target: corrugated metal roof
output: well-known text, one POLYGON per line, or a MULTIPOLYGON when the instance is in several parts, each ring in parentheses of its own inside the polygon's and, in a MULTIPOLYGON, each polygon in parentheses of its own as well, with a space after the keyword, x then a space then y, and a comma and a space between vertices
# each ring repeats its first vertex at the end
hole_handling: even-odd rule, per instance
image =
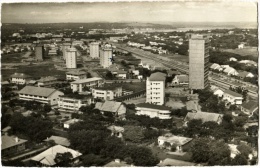
POLYGON ((56 91, 59 91, 51 88, 38 87, 30 86, 25 86, 25 87, 17 93, 21 94, 25 94, 39 96, 48 97, 56 91))

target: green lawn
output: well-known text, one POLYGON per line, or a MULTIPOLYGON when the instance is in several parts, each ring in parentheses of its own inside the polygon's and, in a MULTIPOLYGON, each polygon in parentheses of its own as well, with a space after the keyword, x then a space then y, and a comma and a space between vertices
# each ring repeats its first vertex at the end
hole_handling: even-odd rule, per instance
POLYGON ((53 76, 59 78, 65 79, 65 73, 64 71, 60 71, 56 69, 55 68, 53 64, 46 64, 44 65, 36 65, 22 66, 18 66, 17 69, 2 69, 1 72, 3 80, 7 80, 10 76, 11 75, 16 72, 20 73, 24 73, 33 77, 34 78, 38 78, 48 76, 53 76))
POLYGON ((22 56, 26 53, 24 52, 22 53, 18 53, 6 54, 2 54, 1 57, 1 62, 4 63, 16 63, 21 62, 22 58, 23 60, 22 56))
POLYGON ((228 52, 238 54, 242 56, 251 55, 257 57, 258 57, 258 53, 257 48, 245 48, 241 49, 224 49, 222 50, 228 52))
POLYGON ((185 161, 191 161, 191 153, 188 153, 188 152, 182 156, 178 155, 175 155, 166 153, 166 151, 164 151, 164 150, 157 147, 152 147, 151 149, 154 154, 161 160, 163 160, 167 158, 175 159, 185 161))

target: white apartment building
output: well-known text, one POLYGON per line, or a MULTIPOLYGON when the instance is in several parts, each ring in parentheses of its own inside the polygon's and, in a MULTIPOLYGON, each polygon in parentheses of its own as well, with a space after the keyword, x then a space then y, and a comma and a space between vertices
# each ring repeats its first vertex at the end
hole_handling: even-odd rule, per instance
POLYGON ((93 59, 95 59, 99 58, 99 43, 95 42, 91 42, 93 43, 90 43, 90 57, 93 59))
POLYGON ((58 83, 58 82, 57 78, 50 76, 46 76, 48 77, 42 77, 41 79, 37 80, 38 84, 38 87, 44 87, 53 85, 57 83, 58 83))
POLYGON ((223 100, 225 100, 232 104, 240 105, 242 104, 243 96, 241 94, 234 92, 230 90, 225 90, 223 96, 223 100))
POLYGON ((69 68, 77 68, 77 50, 74 48, 69 48, 65 51, 67 52, 66 59, 66 67, 69 68))
POLYGON ((171 115, 170 109, 169 107, 157 105, 146 103, 139 103, 141 104, 137 104, 136 107, 137 112, 136 115, 145 115, 150 117, 151 118, 159 117, 157 118, 161 119, 171 119, 170 113, 171 115))
POLYGON ((62 46, 63 59, 66 60, 67 54, 66 50, 70 48, 71 46, 71 44, 69 43, 64 43, 62 46))
POLYGON ((106 44, 100 51, 100 64, 103 68, 107 68, 112 65, 112 56, 113 58, 112 53, 112 49, 111 45, 106 44))
POLYGON ((158 72, 151 74, 151 75, 146 81, 146 103, 149 103, 158 105, 162 105, 164 104, 165 94, 165 84, 166 74, 159 72, 158 72))
POLYGON ((58 99, 58 105, 59 111, 70 112, 78 112, 80 108, 80 107, 90 105, 92 102, 92 98, 91 96, 81 95, 60 95, 58 99))
POLYGON ((87 77, 87 72, 78 70, 79 71, 72 71, 66 72, 66 80, 73 80, 86 79, 87 77))
POLYGON ((57 105, 58 103, 58 99, 60 95, 64 95, 63 93, 55 89, 49 88, 39 87, 29 86, 25 86, 23 89, 18 92, 20 101, 21 100, 34 101, 35 101, 51 105, 57 105))
POLYGON ((23 73, 14 73, 14 74, 10 76, 11 80, 11 83, 20 84, 18 85, 23 85, 27 83, 32 78, 30 76, 23 73))
POLYGON ((85 86, 86 87, 91 88, 95 87, 99 87, 103 85, 104 81, 102 78, 94 77, 93 78, 81 79, 74 81, 69 84, 71 84, 71 88, 73 91, 74 92, 83 92, 85 86))
POLYGON ((92 95, 94 98, 98 98, 104 100, 113 100, 114 98, 122 96, 122 87, 106 86, 105 87, 93 88, 92 91, 92 95))

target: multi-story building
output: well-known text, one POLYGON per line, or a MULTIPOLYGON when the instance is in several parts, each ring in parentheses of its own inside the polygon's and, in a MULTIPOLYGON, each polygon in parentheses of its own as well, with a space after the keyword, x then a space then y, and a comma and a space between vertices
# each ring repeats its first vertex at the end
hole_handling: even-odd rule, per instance
POLYGON ((58 99, 58 105, 59 111, 70 112, 78 112, 80 108, 80 107, 90 105, 93 101, 92 102, 92 97, 89 95, 90 96, 74 94, 69 94, 71 95, 60 95, 58 99))
POLYGON ((103 85, 104 84, 104 80, 102 78, 92 77, 94 78, 81 79, 74 81, 69 84, 71 84, 71 88, 73 91, 74 92, 82 92, 84 91, 84 87, 90 88, 99 87, 103 85))
POLYGON ((35 46, 35 57, 37 61, 43 61, 44 53, 44 46, 40 44, 39 44, 35 46))
POLYGON ((159 117, 157 118, 161 119, 171 119, 171 115, 170 108, 165 106, 157 105, 146 103, 139 103, 141 104, 137 104, 136 107, 137 112, 136 115, 145 115, 150 117, 151 118, 159 117))
POLYGON ((71 44, 69 43, 64 43, 62 46, 63 59, 66 60, 67 53, 66 50, 71 47, 71 44))
POLYGON ((39 87, 46 87, 47 85, 47 87, 55 84, 59 82, 58 81, 57 78, 50 76, 46 76, 48 77, 42 77, 41 79, 37 80, 38 86, 39 87))
POLYGON ((166 74, 159 72, 158 72, 151 74, 151 75, 146 81, 146 103, 149 103, 158 105, 162 105, 164 104, 165 94, 165 84, 166 74))
POLYGON ((190 39, 189 40, 189 88, 192 89, 203 89, 209 86, 208 78, 209 70, 209 43, 210 41, 208 39, 201 35, 192 35, 190 39))
POLYGON ((241 105, 242 104, 243 96, 241 94, 234 92, 230 90, 225 90, 223 94, 223 100, 225 100, 229 102, 231 104, 241 105))
POLYGON ((57 105, 59 96, 61 95, 65 95, 63 93, 55 89, 49 88, 39 87, 29 86, 25 86, 23 89, 18 92, 19 96, 19 99, 22 100, 31 101, 35 101, 51 105, 57 105))
POLYGON ((77 52, 76 48, 69 48, 65 51, 67 52, 66 59, 66 67, 69 68, 77 68, 77 52))
POLYGON ((92 91, 92 95, 94 98, 98 98, 104 100, 113 100, 114 98, 122 96, 122 87, 118 86, 103 86, 105 87, 93 88, 92 91))
POLYGON ((103 68, 107 68, 112 65, 113 58, 112 53, 112 49, 111 45, 107 44, 105 45, 104 45, 102 49, 100 51, 100 64, 103 68))
POLYGON ((95 109, 99 109, 103 114, 108 113, 113 114, 113 116, 119 119, 125 119, 126 109, 125 105, 121 102, 111 101, 106 101, 104 102, 97 102, 95 105, 95 109))
POLYGON ((1 147, 1 151, 2 157, 5 156, 15 155, 16 154, 26 149, 26 146, 27 140, 18 138, 17 136, 10 136, 6 134, 7 135, 3 135, 3 133, 1 137, 2 142, 1 147))
POLYGON ((99 43, 95 42, 91 42, 93 43, 90 43, 90 57, 94 59, 100 58, 99 57, 99 43))
POLYGON ((76 71, 72 71, 66 72, 66 80, 73 80, 86 79, 87 77, 87 72, 80 70, 82 71, 78 70, 76 71))
POLYGON ((27 83, 27 81, 28 83, 31 78, 32 80, 32 77, 23 73, 14 73, 14 74, 10 76, 11 80, 11 83, 20 84, 18 85, 23 85, 27 83))

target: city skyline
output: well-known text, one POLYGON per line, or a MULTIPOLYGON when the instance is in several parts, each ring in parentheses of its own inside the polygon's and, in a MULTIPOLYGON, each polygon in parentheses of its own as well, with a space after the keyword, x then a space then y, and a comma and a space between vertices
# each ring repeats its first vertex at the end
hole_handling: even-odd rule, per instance
POLYGON ((241 1, 237 2, 231 1, 223 2, 225 1, 202 1, 198 2, 194 1, 184 2, 169 1, 165 2, 101 2, 84 2, 71 3, 73 2, 65 3, 2 3, 2 23, 45 23, 74 22, 150 22, 223 22, 257 22, 257 3, 252 1, 241 1))

